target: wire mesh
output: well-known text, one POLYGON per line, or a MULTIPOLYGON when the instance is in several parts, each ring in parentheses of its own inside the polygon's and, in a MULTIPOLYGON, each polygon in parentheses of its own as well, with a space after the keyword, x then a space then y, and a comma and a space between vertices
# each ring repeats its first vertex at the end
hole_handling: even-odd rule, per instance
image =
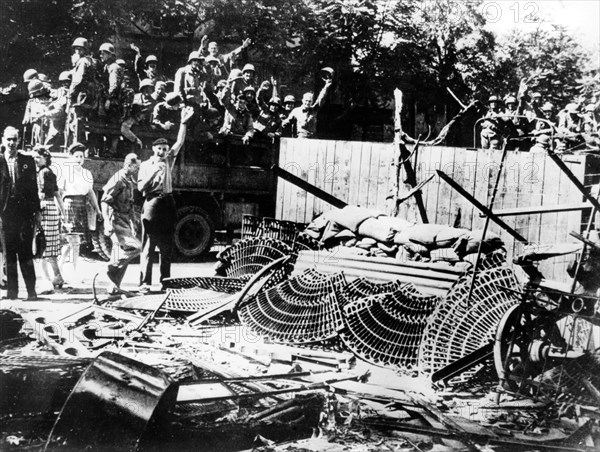
MULTIPOLYGON (((418 352, 425 326, 439 299, 435 296, 426 296, 422 294, 411 284, 398 283, 382 284, 380 288, 371 286, 370 290, 390 287, 392 291, 360 298, 345 305, 343 309, 345 328, 339 333, 345 344, 354 354, 367 361, 377 365, 397 365, 409 369, 417 365, 418 352)), ((349 290, 356 293, 356 286, 349 290)), ((363 283, 362 288, 368 288, 363 283)))
POLYGON ((313 269, 309 269, 299 275, 291 278, 265 291, 259 293, 238 309, 238 315, 241 322, 256 332, 274 341, 292 343, 306 343, 322 341, 337 336, 337 331, 343 327, 342 315, 334 295, 335 289, 347 283, 342 273, 330 274, 320 273, 313 269))
MULTIPOLYGON (((430 374, 473 352, 493 340, 497 326, 507 310, 520 301, 513 292, 502 289, 503 287, 518 291, 520 287, 512 268, 502 261, 499 256, 481 262, 477 272, 471 299, 467 300, 472 278, 472 271, 466 273, 457 280, 447 295, 440 302, 430 317, 424 332, 419 352, 419 369, 421 373, 430 374)), ((453 379, 450 383, 465 382, 478 369, 474 368, 453 379)))

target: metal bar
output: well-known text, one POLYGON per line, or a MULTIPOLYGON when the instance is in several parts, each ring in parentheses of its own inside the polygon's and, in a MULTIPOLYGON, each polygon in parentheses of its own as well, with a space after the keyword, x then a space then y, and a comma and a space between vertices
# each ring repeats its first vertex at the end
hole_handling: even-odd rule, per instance
POLYGON ((590 202, 596 210, 596 211, 600 211, 600 204, 599 200, 595 198, 588 192, 583 184, 572 172, 560 158, 557 154, 548 151, 548 156, 556 163, 563 172, 571 181, 575 186, 582 194, 586 200, 590 202))
MULTIPOLYGON (((475 283, 477 271, 481 256, 483 243, 489 226, 490 216, 488 215, 485 219, 484 226, 481 239, 479 243, 475 262, 473 268, 473 272, 466 301, 467 309, 470 307, 470 302, 475 283)), ((503 147, 497 176, 495 181, 491 199, 488 207, 488 211, 492 212, 498 190, 499 185, 503 169, 507 154, 507 146, 508 140, 505 140, 503 147)))
POLYGON ((453 188, 470 202, 478 209, 503 229, 516 239, 528 245, 528 240, 508 225, 493 212, 481 203, 472 195, 465 190, 450 177, 441 170, 436 170, 436 173, 453 188))
POLYGON ((257 381, 287 379, 292 379, 301 378, 324 373, 331 373, 330 369, 325 371, 320 371, 310 372, 310 371, 290 373, 271 374, 243 377, 228 377, 215 379, 188 381, 180 383, 179 386, 200 386, 208 384, 223 383, 230 383, 252 381, 257 381))
POLYGON ((491 341, 490 343, 459 359, 432 374, 432 382, 436 382, 442 380, 448 380, 462 373, 472 367, 484 361, 493 355, 494 344, 491 341))
POLYGON ((321 189, 298 177, 277 165, 274 165, 273 170, 277 176, 291 183, 324 201, 338 208, 342 208, 347 206, 347 203, 321 189))
MULTIPOLYGON (((565 205, 543 206, 531 207, 527 206, 518 208, 505 209, 497 210, 493 212, 497 217, 512 216, 538 214, 564 212, 582 210, 594 207, 588 203, 582 203, 580 204, 565 205)), ((483 218, 486 214, 480 213, 479 216, 483 218)))
POLYGON ((311 384, 303 387, 269 391, 246 394, 239 394, 228 396, 224 396, 210 397, 186 400, 184 403, 205 403, 217 401, 234 400, 250 400, 252 399, 269 397, 275 395, 290 393, 295 393, 325 389, 331 384, 334 383, 349 380, 357 380, 358 376, 352 376, 348 377, 311 384))

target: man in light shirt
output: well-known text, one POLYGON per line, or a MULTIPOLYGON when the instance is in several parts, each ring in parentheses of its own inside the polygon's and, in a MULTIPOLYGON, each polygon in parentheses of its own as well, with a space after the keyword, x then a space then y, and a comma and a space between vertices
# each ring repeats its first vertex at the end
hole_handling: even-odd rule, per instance
POLYGON ((170 277, 171 257, 173 246, 173 239, 176 215, 176 209, 173 196, 172 173, 174 162, 185 141, 187 126, 194 113, 193 107, 184 107, 181 113, 181 120, 177 140, 170 149, 166 139, 160 138, 153 142, 153 156, 141 163, 138 178, 138 187, 145 199, 142 212, 142 228, 143 232, 141 261, 140 288, 142 292, 148 291, 152 283, 152 264, 156 246, 160 254, 160 281, 170 277))

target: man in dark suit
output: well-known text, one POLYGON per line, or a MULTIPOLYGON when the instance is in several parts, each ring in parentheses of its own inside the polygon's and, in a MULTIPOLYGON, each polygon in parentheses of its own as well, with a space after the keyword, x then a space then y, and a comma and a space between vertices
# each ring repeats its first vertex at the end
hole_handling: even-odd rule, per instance
POLYGON ((18 282, 17 259, 19 263, 27 291, 27 300, 32 301, 38 299, 35 288, 36 278, 33 261, 32 244, 36 227, 41 221, 39 196, 38 195, 36 166, 33 157, 29 156, 18 151, 19 131, 13 127, 9 126, 4 130, 2 144, 5 149, 5 157, 7 165, 9 186, 6 207, 2 213, 2 220, 6 244, 5 255, 7 270, 7 299, 16 299, 18 295, 18 282))

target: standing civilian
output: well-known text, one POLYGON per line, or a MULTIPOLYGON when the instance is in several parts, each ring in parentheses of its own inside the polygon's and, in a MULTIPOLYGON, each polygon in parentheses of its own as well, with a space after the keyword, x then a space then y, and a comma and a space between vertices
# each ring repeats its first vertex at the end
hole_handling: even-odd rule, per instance
POLYGON ((18 151, 19 135, 17 128, 9 126, 4 130, 3 139, 3 145, 6 150, 6 160, 8 167, 10 186, 8 200, 2 217, 6 246, 5 253, 7 272, 7 299, 16 299, 18 295, 18 281, 17 260, 18 260, 27 291, 27 301, 33 301, 37 299, 37 295, 35 287, 36 277, 33 261, 32 246, 35 229, 40 223, 40 204, 38 194, 36 167, 33 157, 18 151))
POLYGON ((193 107, 185 107, 182 111, 180 125, 177 140, 170 149, 166 139, 160 138, 153 142, 153 156, 140 165, 138 180, 138 187, 145 200, 142 212, 142 228, 143 232, 142 247, 140 285, 140 292, 148 291, 152 283, 152 270, 155 248, 158 247, 160 255, 160 279, 161 283, 170 276, 171 259, 176 213, 175 203, 173 198, 172 171, 175 160, 185 141, 187 126, 194 113, 193 107))
POLYGON ((46 241, 46 248, 42 256, 40 265, 44 279, 42 279, 54 288, 61 288, 64 283, 60 270, 57 259, 60 253, 61 246, 59 225, 60 219, 63 216, 64 208, 58 188, 56 176, 50 167, 51 163, 51 155, 46 147, 40 146, 33 150, 37 152, 34 156, 38 172, 38 178, 37 178, 41 210, 41 225, 45 235, 46 241), (51 276, 50 268, 54 276, 51 276))
POLYGON ((120 292, 120 286, 128 266, 131 261, 140 255, 141 249, 141 244, 135 234, 134 190, 139 167, 139 161, 136 154, 130 153, 125 157, 123 168, 113 175, 103 188, 103 195, 101 201, 104 220, 104 233, 111 238, 113 244, 112 248, 111 259, 108 265, 107 275, 112 285, 108 288, 108 293, 112 295, 120 292))

